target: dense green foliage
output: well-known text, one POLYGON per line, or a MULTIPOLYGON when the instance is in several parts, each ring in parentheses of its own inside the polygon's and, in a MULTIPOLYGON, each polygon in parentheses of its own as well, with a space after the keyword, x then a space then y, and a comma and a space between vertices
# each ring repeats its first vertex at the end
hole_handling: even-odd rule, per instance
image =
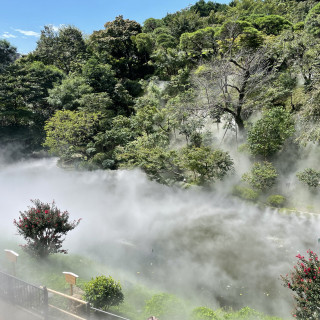
POLYGON ((280 195, 272 195, 267 198, 267 204, 274 207, 281 207, 285 204, 286 200, 286 198, 284 196, 280 195))
POLYGON ((257 190, 264 191, 270 189, 275 183, 278 175, 276 171, 276 170, 272 164, 266 161, 262 163, 258 162, 254 163, 252 168, 250 172, 243 175, 242 178, 245 181, 252 187, 257 190))
POLYGON ((285 141, 294 131, 294 124, 292 118, 288 112, 281 108, 276 107, 264 113, 263 117, 259 120, 249 129, 248 134, 248 143, 250 151, 253 155, 260 155, 266 158, 273 155, 283 147, 285 141))
POLYGON ((251 201, 256 201, 259 197, 259 192, 250 188, 238 185, 237 185, 233 187, 232 193, 233 195, 238 197, 244 200, 251 201))
MULTIPOLYGON (((91 169, 141 168, 150 178, 166 184, 209 185, 231 176, 239 178, 241 165, 231 145, 242 143, 254 161, 268 160, 284 176, 288 172, 276 161, 285 156, 296 160, 306 145, 320 142, 319 73, 319 3, 315 0, 267 0, 233 0, 229 5, 200 0, 188 7, 159 19, 149 18, 141 25, 120 15, 86 37, 74 26, 63 26, 57 31, 51 26, 45 26, 34 51, 21 58, 7 40, 0 41, 0 129, 2 142, 17 141, 29 152, 43 148, 60 158, 62 164, 91 169), (221 140, 221 128, 225 132, 221 140), (232 151, 232 158, 226 150, 232 151)), ((269 189, 277 181, 262 182, 264 178, 260 167, 260 173, 254 172, 245 179, 256 191, 269 189)), ((242 186, 234 192, 240 197, 254 200, 259 196, 242 186)))
POLYGON ((28 243, 22 247, 29 253, 37 257, 44 258, 53 253, 67 253, 67 251, 62 249, 63 238, 67 233, 75 228, 79 224, 80 220, 76 221, 69 221, 69 214, 67 211, 61 212, 56 206, 54 202, 50 204, 41 202, 40 200, 32 200, 34 206, 25 211, 20 212, 19 220, 14 220, 14 224, 17 228, 18 234, 22 236, 28 243))
POLYGON ((104 310, 108 310, 112 306, 116 306, 123 302, 124 297, 120 283, 116 281, 110 276, 109 277, 103 276, 97 276, 96 278, 92 278, 91 281, 87 282, 84 287, 84 296, 86 300, 94 307, 98 309, 104 310))
POLYGON ((12 46, 11 45, 8 41, 4 40, 0 40, 0 73, 4 71, 6 67, 12 63, 17 59, 17 55, 16 48, 12 46))
POLYGON ((320 172, 315 170, 311 168, 308 168, 301 172, 298 172, 297 176, 300 181, 308 186, 308 187, 313 188, 318 188, 320 183, 320 172))
POLYGON ((74 112, 67 110, 63 111, 57 111, 53 117, 47 122, 45 128, 48 132, 46 137, 45 146, 49 147, 51 152, 61 157, 62 160, 66 162, 78 159, 81 160, 87 156, 90 152, 87 149, 87 145, 92 139, 93 134, 98 131, 99 123, 99 118, 102 116, 98 113, 88 113, 81 111, 74 112))

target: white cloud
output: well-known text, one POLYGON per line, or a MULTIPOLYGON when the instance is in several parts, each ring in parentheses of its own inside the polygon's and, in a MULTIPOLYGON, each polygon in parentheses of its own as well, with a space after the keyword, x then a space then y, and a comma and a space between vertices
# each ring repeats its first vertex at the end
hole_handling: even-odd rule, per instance
POLYGON ((6 38, 16 38, 16 36, 12 34, 11 34, 8 32, 4 32, 1 36, 1 37, 6 38))
POLYGON ((58 32, 59 30, 60 29, 64 27, 66 25, 62 24, 59 24, 61 25, 57 26, 50 24, 49 26, 54 30, 52 31, 58 32))
POLYGON ((29 31, 18 29, 14 29, 14 30, 27 36, 31 36, 38 37, 41 35, 38 33, 33 31, 29 31))

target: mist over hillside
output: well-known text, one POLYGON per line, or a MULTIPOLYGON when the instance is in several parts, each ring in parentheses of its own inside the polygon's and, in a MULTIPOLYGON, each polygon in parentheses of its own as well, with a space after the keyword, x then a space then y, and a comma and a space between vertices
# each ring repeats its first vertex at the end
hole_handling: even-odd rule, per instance
POLYGON ((49 202, 54 199, 59 207, 69 211, 71 219, 83 218, 80 225, 68 235, 64 245, 72 253, 78 253, 105 263, 126 274, 127 280, 176 293, 192 300, 212 307, 231 306, 239 308, 247 305, 270 314, 288 316, 292 307, 291 296, 281 284, 279 277, 291 268, 296 254, 315 247, 319 233, 317 216, 282 215, 270 209, 264 209, 229 198, 218 192, 213 193, 197 189, 181 190, 177 188, 163 186, 151 181, 139 170, 129 171, 96 171, 92 172, 66 171, 56 167, 56 159, 43 159, 1 165, 0 175, 2 200, 0 209, 2 213, 1 235, 23 244, 23 240, 16 235, 12 221, 31 204, 30 199, 38 198, 49 202))

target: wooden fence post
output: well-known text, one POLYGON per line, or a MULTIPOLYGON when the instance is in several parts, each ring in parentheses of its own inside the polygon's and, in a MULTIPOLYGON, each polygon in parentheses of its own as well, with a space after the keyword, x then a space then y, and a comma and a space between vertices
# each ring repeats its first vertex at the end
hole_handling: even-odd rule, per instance
POLYGON ((91 308, 89 302, 87 302, 86 305, 86 318, 89 320, 90 320, 90 312, 91 308))
POLYGON ((44 300, 43 305, 43 310, 44 320, 48 320, 49 318, 49 313, 48 315, 49 311, 48 298, 48 291, 46 287, 43 287, 43 291, 44 297, 43 302, 44 300))

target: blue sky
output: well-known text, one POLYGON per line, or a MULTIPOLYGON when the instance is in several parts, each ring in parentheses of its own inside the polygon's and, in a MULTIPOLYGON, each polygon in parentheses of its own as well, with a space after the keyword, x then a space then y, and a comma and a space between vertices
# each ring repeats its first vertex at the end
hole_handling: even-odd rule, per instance
MULTIPOLYGON (((110 0, 4 0, 0 0, 1 7, 0 14, 0 39, 6 39, 17 48, 20 53, 27 53, 35 49, 41 31, 45 25, 52 25, 56 27, 63 25, 72 25, 78 27, 84 34, 90 34, 95 30, 103 29, 106 22, 111 21, 118 15, 122 15, 127 19, 135 20, 141 24, 149 17, 162 18, 168 13, 173 13, 195 3, 197 0, 110 0)), ((230 0, 221 0, 215 2, 228 3, 230 0)))

